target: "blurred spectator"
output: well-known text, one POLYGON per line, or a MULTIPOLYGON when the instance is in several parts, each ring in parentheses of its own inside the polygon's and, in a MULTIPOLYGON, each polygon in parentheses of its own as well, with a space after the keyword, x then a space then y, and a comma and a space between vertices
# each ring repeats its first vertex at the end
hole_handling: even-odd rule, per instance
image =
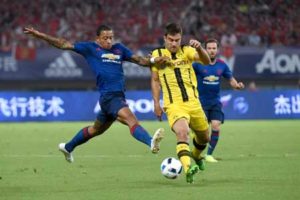
POLYGON ((261 39, 259 35, 258 35, 254 29, 253 31, 252 29, 251 34, 248 35, 248 45, 253 46, 259 46, 261 43, 261 39))
POLYGON ((228 46, 235 46, 237 43, 237 38, 235 34, 236 33, 230 32, 232 33, 227 33, 222 35, 221 40, 221 44, 223 47, 228 46))
POLYGON ((251 81, 248 85, 248 90, 252 92, 254 92, 258 90, 258 89, 256 85, 255 81, 251 81))

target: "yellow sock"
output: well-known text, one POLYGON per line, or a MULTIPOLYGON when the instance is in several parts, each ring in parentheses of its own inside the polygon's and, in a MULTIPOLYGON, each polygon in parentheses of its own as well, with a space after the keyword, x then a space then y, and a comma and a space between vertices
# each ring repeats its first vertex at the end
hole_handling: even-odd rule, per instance
POLYGON ((178 143, 177 144, 176 149, 177 155, 183 166, 183 167, 185 174, 189 168, 191 164, 191 160, 190 156, 191 154, 190 150, 189 145, 188 143, 180 142, 178 143))
POLYGON ((197 136, 194 136, 193 141, 194 146, 192 150, 192 155, 195 160, 199 159, 201 158, 201 154, 204 149, 205 149, 206 145, 207 144, 201 144, 198 139, 197 136))
POLYGON ((192 155, 194 159, 199 159, 202 151, 199 150, 195 147, 193 147, 192 151, 192 155))

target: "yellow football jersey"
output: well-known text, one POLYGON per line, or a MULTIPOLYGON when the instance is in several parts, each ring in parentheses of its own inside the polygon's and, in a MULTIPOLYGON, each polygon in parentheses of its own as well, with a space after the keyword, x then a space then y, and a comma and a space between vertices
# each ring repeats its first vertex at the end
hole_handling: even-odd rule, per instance
POLYGON ((152 71, 158 71, 159 78, 163 93, 164 107, 168 106, 169 104, 186 102, 194 100, 198 100, 197 83, 196 76, 193 69, 192 65, 196 51, 195 49, 189 46, 182 46, 177 52, 173 54, 165 48, 159 48, 152 51, 152 57, 165 56, 170 57, 171 62, 164 66, 154 65, 151 68, 152 71))

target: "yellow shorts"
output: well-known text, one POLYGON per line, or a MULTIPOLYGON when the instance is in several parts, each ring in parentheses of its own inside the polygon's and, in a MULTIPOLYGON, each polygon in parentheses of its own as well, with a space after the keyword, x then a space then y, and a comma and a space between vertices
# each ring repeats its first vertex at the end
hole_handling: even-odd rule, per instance
POLYGON ((195 131, 203 131, 207 129, 209 127, 207 119, 205 114, 199 101, 194 101, 190 102, 185 102, 178 104, 171 104, 164 108, 165 111, 167 116, 170 127, 172 128, 175 122, 180 119, 182 118, 186 118, 188 122, 191 129, 195 131))

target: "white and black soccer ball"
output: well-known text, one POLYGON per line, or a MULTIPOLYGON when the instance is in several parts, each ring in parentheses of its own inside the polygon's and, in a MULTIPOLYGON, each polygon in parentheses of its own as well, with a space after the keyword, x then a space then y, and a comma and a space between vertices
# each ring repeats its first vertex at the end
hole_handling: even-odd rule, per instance
POLYGON ((182 170, 182 165, 180 161, 175 158, 171 157, 168 157, 163 160, 161 164, 161 171, 162 175, 169 179, 173 179, 177 178, 180 174, 182 170))

